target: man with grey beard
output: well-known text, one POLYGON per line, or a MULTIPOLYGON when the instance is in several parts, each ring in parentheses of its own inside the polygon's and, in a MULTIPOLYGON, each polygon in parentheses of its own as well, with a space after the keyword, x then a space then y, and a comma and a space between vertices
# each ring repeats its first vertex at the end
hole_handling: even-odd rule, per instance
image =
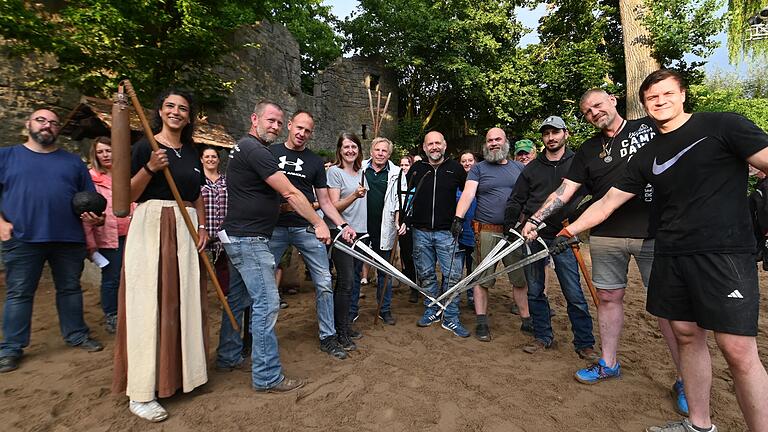
POLYGON ((83 301, 80 280, 86 256, 85 236, 82 223, 97 225, 104 223, 104 216, 88 212, 76 215, 71 201, 77 192, 85 191, 96 192, 88 171, 79 157, 56 146, 56 138, 62 126, 58 116, 50 110, 42 109, 32 113, 26 123, 28 138, 25 143, 0 149, 0 237, 2 243, 5 272, 6 299, 3 312, 3 338, 0 342, 0 374, 17 369, 25 347, 29 345, 34 295, 45 263, 50 265, 56 292, 56 302, 62 336, 67 344, 91 352, 102 351, 102 344, 91 338, 83 316, 83 301))
MULTIPOLYGON (((504 131, 499 128, 491 128, 486 135, 486 143, 483 150, 485 160, 472 167, 469 171, 462 195, 457 205, 452 231, 454 237, 460 234, 465 215, 473 199, 477 198, 477 207, 473 224, 476 241, 474 254, 475 265, 479 264, 499 241, 503 231, 505 205, 513 190, 518 177, 525 167, 522 163, 508 159, 510 145, 504 131)), ((528 308, 526 279, 522 269, 511 272, 508 276, 513 288, 513 296, 522 320, 521 330, 528 333, 533 333, 532 322, 528 308)), ((474 287, 475 310, 477 317, 475 335, 479 340, 489 342, 491 337, 487 319, 488 289, 494 286, 495 279, 474 287)), ((521 256, 517 251, 503 258, 505 267, 519 261, 521 256)), ((492 274, 495 270, 495 266, 485 271, 481 277, 492 274)))

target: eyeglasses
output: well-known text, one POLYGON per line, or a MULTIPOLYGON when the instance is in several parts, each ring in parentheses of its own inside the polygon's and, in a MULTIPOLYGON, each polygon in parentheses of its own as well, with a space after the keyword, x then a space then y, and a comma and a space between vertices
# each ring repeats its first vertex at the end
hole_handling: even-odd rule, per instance
POLYGON ((58 121, 54 120, 50 120, 44 117, 37 117, 33 119, 33 120, 42 126, 44 126, 47 124, 51 126, 51 127, 58 128, 62 126, 62 124, 58 121))

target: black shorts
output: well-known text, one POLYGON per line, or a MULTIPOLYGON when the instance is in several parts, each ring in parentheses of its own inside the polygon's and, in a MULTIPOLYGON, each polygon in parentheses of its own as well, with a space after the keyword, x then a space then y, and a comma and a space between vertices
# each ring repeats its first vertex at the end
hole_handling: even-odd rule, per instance
POLYGON ((759 307, 759 286, 755 259, 753 254, 736 253, 732 254, 713 254, 706 254, 671 256, 656 255, 651 272, 646 307, 647 311, 653 315, 671 320, 696 322, 701 328, 724 333, 756 337, 759 307))

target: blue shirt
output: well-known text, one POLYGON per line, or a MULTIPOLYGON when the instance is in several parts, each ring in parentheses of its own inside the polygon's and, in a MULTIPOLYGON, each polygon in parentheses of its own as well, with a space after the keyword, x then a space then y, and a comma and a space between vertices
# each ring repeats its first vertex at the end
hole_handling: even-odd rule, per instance
POLYGON ((504 214, 506 203, 513 191, 517 179, 524 169, 524 164, 509 159, 506 164, 492 163, 485 161, 475 164, 470 170, 467 176, 467 181, 477 181, 478 185, 476 194, 477 206, 475 217, 480 223, 500 225, 504 223, 504 214))
POLYGON ((48 153, 37 153, 22 145, 0 148, 0 186, 2 193, 0 200, 3 217, 13 224, 13 238, 29 243, 60 242, 84 243, 85 239, 82 223, 78 215, 73 211, 72 200, 75 193, 82 191, 96 191, 85 165, 78 156, 61 149, 48 153))
MULTIPOLYGON (((477 205, 476 200, 473 199, 464 217, 463 229, 461 234, 459 238, 459 244, 470 247, 475 247, 475 237, 472 225, 472 222, 475 216, 476 209, 477 205)), ((461 196, 462 191, 457 189, 457 203, 461 196)))

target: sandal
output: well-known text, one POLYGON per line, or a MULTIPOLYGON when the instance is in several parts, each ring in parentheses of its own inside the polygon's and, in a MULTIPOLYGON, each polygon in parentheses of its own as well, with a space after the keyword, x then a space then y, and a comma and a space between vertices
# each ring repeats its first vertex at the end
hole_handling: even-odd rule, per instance
POLYGON ((168 418, 168 412, 155 400, 147 402, 139 402, 130 400, 129 405, 129 409, 132 413, 141 418, 151 422, 160 422, 168 418))

